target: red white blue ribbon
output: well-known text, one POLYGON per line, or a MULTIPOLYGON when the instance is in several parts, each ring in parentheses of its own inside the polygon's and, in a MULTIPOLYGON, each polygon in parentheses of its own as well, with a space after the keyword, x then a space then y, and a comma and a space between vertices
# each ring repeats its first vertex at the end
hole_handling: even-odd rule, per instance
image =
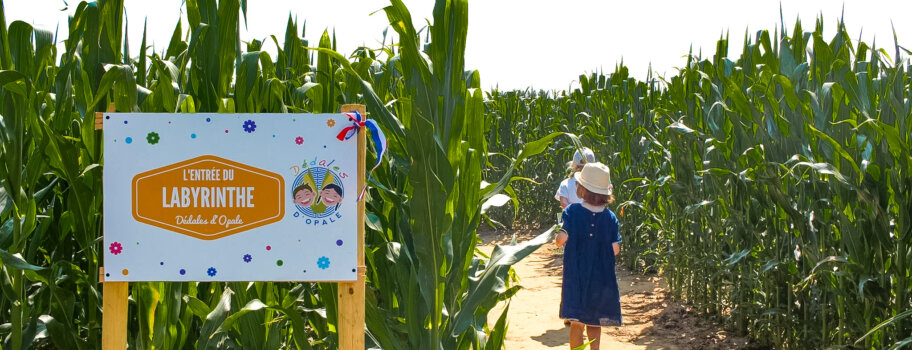
MULTIPOLYGON (((347 140, 357 134, 361 129, 366 127, 369 131, 377 152, 376 163, 368 172, 368 178, 373 171, 381 164, 384 155, 388 147, 388 142, 378 124, 373 120, 365 120, 358 111, 346 113, 353 125, 345 127, 336 137, 341 141, 347 140)), ((365 181, 365 187, 360 191, 359 200, 363 198, 367 185, 365 181)))

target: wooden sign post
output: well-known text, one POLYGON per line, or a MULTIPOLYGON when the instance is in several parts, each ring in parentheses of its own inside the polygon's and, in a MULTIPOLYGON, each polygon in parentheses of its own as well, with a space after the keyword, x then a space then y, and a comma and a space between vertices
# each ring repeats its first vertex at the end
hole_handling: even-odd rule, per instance
MULTIPOLYGON (((365 283, 366 267, 364 263, 364 235, 365 203, 363 199, 357 201, 357 261, 358 267, 357 280, 353 282, 341 282, 338 286, 338 335, 341 350, 361 350, 365 348, 365 283)), ((360 191, 366 185, 366 140, 367 130, 361 130, 357 135, 357 187, 356 191, 360 191)), ((364 105, 342 105, 342 112, 356 111, 366 118, 366 109, 364 105)))
MULTIPOLYGON (((232 221, 234 213, 230 215, 226 225, 220 222, 214 226, 217 217, 212 217, 212 222, 208 224, 197 215, 197 219, 187 219, 194 227, 179 227, 185 219, 179 217, 177 224, 160 220, 157 212, 146 209, 142 211, 135 208, 140 204, 134 204, 133 217, 139 222, 152 228, 141 227, 142 229, 172 231, 206 242, 212 242, 217 239, 239 232, 281 221, 293 213, 293 217, 286 220, 297 220, 294 225, 308 226, 325 225, 338 221, 351 223, 349 214, 345 215, 339 211, 350 213, 352 208, 345 212, 347 204, 342 203, 342 193, 334 200, 332 194, 324 194, 327 189, 339 188, 336 192, 348 192, 344 198, 357 198, 366 182, 366 134, 369 130, 360 130, 357 135, 356 142, 357 155, 356 159, 355 184, 349 183, 348 186, 343 186, 343 182, 347 182, 344 171, 346 164, 350 165, 350 161, 341 161, 331 168, 334 161, 322 164, 316 169, 297 169, 295 184, 302 183, 300 172, 305 172, 310 181, 291 188, 309 188, 311 195, 310 199, 304 198, 300 204, 297 198, 290 198, 295 201, 292 207, 287 203, 272 206, 279 208, 280 212, 272 217, 256 217, 252 220, 241 220, 239 215, 237 220, 232 221), (311 203, 323 205, 317 209, 310 211, 311 203), (326 195, 326 200, 313 198, 314 193, 320 193, 318 198, 326 195), (284 207, 297 208, 294 212, 285 212, 284 207), (317 186, 314 182, 315 178, 325 186, 317 186), (224 226, 220 232, 209 232, 213 230, 218 230, 217 226, 224 226), (344 191, 341 187, 348 187, 348 191, 344 191), (227 229, 230 225, 235 225, 235 228, 227 229), (257 224, 251 228, 243 227, 257 224), (356 184, 355 189, 349 186, 356 184), (339 166, 343 166, 343 170, 339 170, 339 166), (322 219, 316 218, 317 213, 322 219), (306 215, 312 215, 312 219, 306 215)), ((343 265, 348 261, 343 249, 339 256, 341 260, 336 260, 336 256, 332 256, 333 261, 331 266, 330 258, 323 256, 318 260, 313 261, 314 267, 309 274, 307 269, 296 271, 294 276, 313 276, 312 280, 307 277, 294 280, 305 281, 316 281, 329 282, 333 280, 332 276, 343 276, 335 279, 338 286, 338 322, 337 326, 339 341, 339 348, 343 350, 360 350, 365 348, 365 282, 366 268, 364 264, 364 232, 365 204, 363 200, 356 200, 355 222, 357 228, 355 242, 345 242, 347 248, 354 244, 356 252, 356 266, 343 265), (341 271, 345 269, 350 271, 341 271)), ((148 280, 157 280, 155 277, 167 272, 163 270, 152 270, 147 267, 151 264, 128 265, 132 260, 118 260, 125 256, 144 262, 149 252, 131 252, 140 257, 123 255, 129 249, 138 250, 138 248, 129 248, 121 242, 114 242, 109 246, 111 254, 105 254, 105 264, 111 270, 105 273, 103 266, 100 270, 99 280, 104 283, 103 290, 103 311, 102 348, 106 350, 119 350, 127 348, 127 336, 129 281, 141 281, 150 276, 148 280), (113 275, 115 270, 119 272, 123 266, 122 275, 113 275)), ((248 170, 244 168, 244 164, 239 164, 213 156, 204 156, 191 159, 137 175, 133 180, 133 189, 132 196, 146 195, 142 186, 150 187, 149 182, 161 189, 163 206, 169 210, 167 215, 172 215, 174 209, 170 207, 184 199, 186 204, 187 198, 179 198, 180 194, 176 186, 171 203, 167 195, 167 187, 160 186, 160 181, 171 181, 174 177, 173 173, 183 171, 184 180, 186 180, 188 171, 196 171, 196 169, 188 169, 188 164, 204 163, 208 168, 214 164, 227 164, 234 167, 241 172, 274 174, 270 172, 252 167, 248 170), (145 182, 140 182, 154 176, 158 176, 157 180, 149 180, 145 182)), ((267 254, 259 255, 253 253, 254 258, 249 254, 243 254, 243 262, 237 261, 236 269, 232 269, 226 266, 211 267, 207 270, 191 267, 176 269, 187 265, 187 261, 178 261, 182 258, 175 258, 175 266, 167 265, 175 275, 171 277, 167 275, 159 280, 172 281, 188 281, 203 280, 207 277, 214 281, 225 280, 237 280, 238 276, 246 276, 242 273, 235 271, 254 266, 250 261, 256 259, 254 263, 265 261, 267 254), (215 278, 217 273, 221 279, 215 278)), ((249 187, 246 198, 238 192, 234 197, 240 207, 246 201, 251 208, 255 206, 250 204, 254 195, 248 193, 255 193, 259 201, 270 200, 269 191, 262 189, 254 191, 255 187, 249 187)), ((286 259, 289 265, 298 258, 293 256, 295 252, 277 242, 275 250, 266 244, 265 249, 277 254, 286 249, 286 259)), ((279 194, 277 203, 285 201, 286 186, 281 178, 272 178, 265 176, 266 180, 275 179, 279 186, 273 186, 279 194)), ((365 105, 342 105, 342 112, 359 112, 362 116, 366 115, 365 105)), ((112 117, 99 112, 95 117, 95 130, 102 130, 105 120, 112 117)), ((161 136, 157 133, 151 132, 147 139, 149 144, 153 145, 159 142, 159 138, 166 137, 164 131, 161 136)), ((250 134, 258 127, 253 120, 247 120, 243 126, 243 130, 250 134)), ((306 136, 310 138, 324 140, 327 134, 318 131, 309 130, 312 134, 306 136)), ((336 118, 331 118, 321 122, 332 129, 336 123, 336 118)), ((274 203, 268 202, 258 202, 257 210, 264 211, 263 206, 268 207, 274 203)), ((308 144, 304 137, 298 136, 294 140, 297 145, 308 144)), ((333 238, 333 247, 343 248, 343 239, 336 240, 333 238)), ((139 145, 130 137, 126 137, 121 143, 139 145)), ((135 203, 145 203, 150 202, 147 196, 142 200, 138 199, 131 200, 135 203)), ((162 269, 166 268, 166 259, 169 265, 172 261, 162 257, 161 265, 162 269)), ((270 276, 270 273, 288 273, 284 272, 267 271, 256 276, 270 276)), ((342 120, 340 115, 339 122, 340 126, 348 125, 349 120, 342 120)), ((249 116, 253 119, 253 115, 236 115, 237 118, 245 119, 249 116)), ((202 191, 215 191, 215 187, 206 187, 202 191)), ((118 127, 128 124, 128 120, 123 120, 123 124, 117 123, 118 127)), ((274 265, 283 266, 282 260, 277 260, 274 265)), ((197 133, 192 133, 189 138, 197 139, 197 133)), ((272 131, 274 140, 280 132, 272 131)), ((114 112, 113 104, 108 108, 108 112, 114 112)), ((275 280, 290 281, 278 276, 275 280)), ((235 170, 231 170, 232 180, 235 175, 235 170)), ((262 124, 267 124, 267 120, 262 118, 262 124)), ((157 255, 154 265, 159 265, 157 255)), ((193 202, 195 206, 198 198, 194 197, 193 202)), ((206 201, 205 197, 200 197, 200 201, 206 201)), ((289 228, 285 227, 282 232, 287 232, 289 228)), ((206 118, 205 122, 209 124, 210 118, 206 118)), ((225 129, 223 134, 228 134, 229 130, 225 129)), ((215 193, 211 200, 214 204, 215 193)), ((290 197, 294 197, 298 193, 293 193, 290 197)), ((273 215, 267 213, 260 216, 273 215)), ((328 146, 321 144, 323 149, 328 146)), ((106 236, 105 244, 109 243, 106 236)), ((287 185, 293 185, 289 180, 287 185)), ((140 246, 138 240, 135 245, 140 246)), ((342 228, 351 226, 338 226, 342 228)), ((143 123, 137 120, 134 122, 143 123)))

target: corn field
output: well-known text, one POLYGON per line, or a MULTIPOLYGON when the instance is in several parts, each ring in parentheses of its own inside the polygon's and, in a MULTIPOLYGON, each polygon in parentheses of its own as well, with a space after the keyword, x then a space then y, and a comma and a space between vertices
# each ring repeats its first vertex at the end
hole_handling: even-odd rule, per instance
MULTIPOLYGON (((247 42, 237 34, 246 20, 246 0, 189 0, 167 46, 154 50, 143 35, 133 58, 121 0, 81 2, 65 26, 69 38, 60 44, 54 33, 6 19, 0 0, 0 259, 0 349, 99 349, 102 316, 99 276, 102 228, 101 131, 94 131, 93 114, 112 104, 121 112, 336 113, 343 103, 364 103, 389 138, 389 155, 369 180, 366 246, 368 345, 385 349, 501 349, 506 335, 508 306, 488 325, 488 312, 520 290, 509 267, 548 241, 550 229, 529 242, 496 248, 490 256, 476 250, 478 224, 549 227, 559 208, 552 195, 574 150, 585 144, 612 167, 624 240, 621 263, 641 272, 662 271, 674 296, 763 345, 784 349, 829 348, 877 349, 912 344, 911 260, 912 256, 912 112, 909 53, 894 42, 890 50, 851 40, 842 22, 834 38, 823 38, 823 20, 807 33, 798 22, 790 33, 784 28, 747 35, 741 55, 729 53, 727 37, 720 39, 712 58, 691 52, 676 75, 636 80, 621 63, 613 72, 581 75, 574 91, 483 91, 480 72, 465 69, 464 59, 468 8, 467 0, 438 0, 428 27, 417 29, 407 8, 398 0, 383 9, 397 37, 378 48, 360 47, 347 56, 336 52, 336 36, 324 30, 317 40, 305 40, 305 28, 290 17, 285 34, 247 42), (487 209, 486 202, 502 192, 512 199, 512 210, 487 209), (277 48, 275 57, 263 49, 270 44, 277 48)), ((337 347, 335 285, 322 283, 151 283, 131 283, 128 337, 131 348, 150 349, 332 349, 337 347)))
MULTIPOLYGON (((785 27, 748 34, 740 52, 730 52, 727 36, 720 39, 711 58, 690 52, 676 75, 636 80, 619 64, 611 74, 581 75, 574 91, 493 91, 487 95, 488 116, 492 126, 487 136, 492 153, 507 155, 517 152, 514 147, 556 130, 579 134, 583 143, 594 150, 598 159, 612 166, 624 245, 620 262, 637 271, 662 271, 668 280, 672 295, 762 344, 785 349, 836 348, 878 349, 912 345, 912 296, 910 292, 912 247, 912 111, 909 52, 895 43, 887 49, 852 40, 840 21, 836 36, 824 39, 822 19, 811 32, 796 23, 790 34, 785 27)), ((549 223, 559 209, 552 195, 560 180, 567 176, 566 163, 574 153, 574 147, 557 143, 535 161, 523 163, 517 176, 530 179, 511 185, 517 211, 490 212, 491 223, 525 228, 549 223)), ((508 163, 509 157, 493 158, 490 173, 498 173, 498 161, 508 163)))
MULTIPOLYGON (((59 50, 55 36, 19 20, 7 23, 0 0, 0 113, 3 122, 0 137, 0 205, 0 256, 2 260, 0 311, 0 349, 98 349, 101 344, 101 292, 99 274, 102 229, 101 132, 93 129, 94 114, 112 104, 121 112, 317 113, 338 112, 342 103, 364 103, 388 136, 391 155, 370 179, 366 244, 367 284, 367 344, 384 349, 501 349, 506 330, 506 310, 490 325, 486 314, 501 300, 506 300, 520 288, 510 279, 510 265, 546 242, 549 231, 534 241, 497 249, 489 256, 475 251, 482 204, 513 181, 508 175, 481 187, 481 174, 486 155, 484 106, 478 72, 466 72, 463 63, 467 22, 467 1, 438 1, 425 37, 431 42, 422 42, 405 5, 395 0, 384 10, 399 38, 378 48, 360 48, 347 57, 335 52, 335 37, 324 31, 312 48, 303 31, 290 17, 283 40, 241 42, 238 32, 246 13, 246 0, 190 0, 185 3, 187 29, 178 20, 171 40, 162 51, 152 50, 143 35, 136 58, 128 55, 132 41, 124 33, 123 1, 80 2, 66 26, 69 35, 59 50), (261 49, 264 44, 278 47, 276 58, 261 49)), ((140 349, 337 349, 335 283, 171 283, 130 283, 129 347, 140 349)), ((529 146, 513 163, 541 152, 555 134, 529 146)))

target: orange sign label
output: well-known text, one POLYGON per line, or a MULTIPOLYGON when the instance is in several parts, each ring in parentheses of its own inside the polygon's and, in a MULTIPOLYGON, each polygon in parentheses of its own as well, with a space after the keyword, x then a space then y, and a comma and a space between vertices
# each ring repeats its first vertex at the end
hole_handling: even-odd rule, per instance
POLYGON ((214 156, 206 155, 135 175, 132 182, 132 213, 137 221, 182 234, 205 240, 214 240, 279 221, 284 215, 284 181, 280 175, 214 156))

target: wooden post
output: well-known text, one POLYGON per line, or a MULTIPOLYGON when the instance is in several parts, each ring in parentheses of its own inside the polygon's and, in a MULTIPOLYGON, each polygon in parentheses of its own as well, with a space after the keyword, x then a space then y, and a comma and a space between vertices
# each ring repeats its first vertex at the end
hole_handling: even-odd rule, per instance
MULTIPOLYGON (((365 350, 365 282, 366 268, 364 264, 364 235, 365 203, 362 199, 357 204, 357 259, 358 269, 356 282, 338 282, 338 322, 339 350, 365 350)), ((357 187, 355 192, 356 197, 365 185, 366 179, 366 141, 367 129, 362 129, 357 135, 357 187)), ((366 106, 349 104, 341 107, 342 113, 357 111, 366 119, 366 106)))
MULTIPOLYGON (((128 310, 129 282, 109 282, 104 280, 104 268, 99 269, 99 279, 103 284, 103 300, 102 341, 102 350, 122 350, 127 348, 127 332, 128 310)), ((104 113, 96 111, 94 124, 96 130, 102 130, 104 122, 104 113)), ((108 112, 115 112, 114 104, 110 104, 107 109, 108 112)))

